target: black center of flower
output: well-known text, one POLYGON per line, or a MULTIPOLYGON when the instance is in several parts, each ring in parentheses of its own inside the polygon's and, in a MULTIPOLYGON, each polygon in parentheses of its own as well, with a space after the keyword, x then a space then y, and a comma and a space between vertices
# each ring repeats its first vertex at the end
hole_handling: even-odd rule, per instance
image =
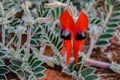
POLYGON ((86 32, 77 32, 76 35, 76 40, 82 40, 86 38, 86 32))
POLYGON ((61 30, 61 33, 60 34, 62 39, 69 40, 71 39, 71 35, 70 31, 66 30, 61 30))

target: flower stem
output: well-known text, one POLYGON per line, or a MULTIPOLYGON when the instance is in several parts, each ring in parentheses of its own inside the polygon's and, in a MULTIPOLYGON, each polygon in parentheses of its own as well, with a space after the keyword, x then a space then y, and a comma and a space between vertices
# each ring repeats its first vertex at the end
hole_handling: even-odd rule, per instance
POLYGON ((16 57, 18 58, 20 48, 21 44, 22 34, 20 33, 19 32, 18 37, 19 39, 17 44, 16 57))
POLYGON ((30 50, 30 46, 31 34, 31 27, 28 27, 27 36, 26 48, 27 47, 25 58, 26 56, 26 60, 29 56, 30 50))
POLYGON ((2 31, 2 46, 4 49, 5 45, 5 26, 3 24, 2 31))
POLYGON ((87 58, 89 58, 91 56, 94 46, 95 43, 94 36, 90 38, 90 44, 89 49, 87 53, 87 58))
POLYGON ((92 66, 103 68, 109 68, 111 64, 109 63, 98 61, 90 59, 87 59, 85 62, 85 64, 92 66))

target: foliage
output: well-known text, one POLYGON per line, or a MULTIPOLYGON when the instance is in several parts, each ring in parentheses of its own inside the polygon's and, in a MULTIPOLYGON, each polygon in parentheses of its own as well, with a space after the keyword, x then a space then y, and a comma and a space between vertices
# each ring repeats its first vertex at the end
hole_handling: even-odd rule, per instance
POLYGON ((64 57, 59 53, 61 53, 62 45, 62 40, 60 37, 60 28, 59 17, 66 7, 71 9, 74 15, 73 18, 78 16, 79 12, 80 8, 81 9, 87 14, 88 14, 89 20, 89 27, 87 31, 89 35, 88 36, 90 40, 90 45, 86 46, 90 46, 87 53, 88 57, 91 55, 92 51, 95 47, 100 47, 107 46, 111 43, 109 41, 113 38, 115 33, 116 33, 119 22, 120 6, 119 8, 120 2, 119 0, 80 0, 82 1, 76 0, 55 0, 62 2, 63 5, 57 3, 57 6, 55 3, 55 7, 47 8, 45 8, 44 3, 53 3, 52 0, 26 0, 28 1, 20 0, 0 0, 0 28, 2 39, 0 39, 1 43, 0 44, 0 79, 7 79, 6 75, 10 72, 12 72, 16 74, 21 80, 27 79, 28 80, 33 80, 37 78, 41 78, 44 77, 44 72, 45 68, 40 65, 44 62, 45 62, 50 66, 54 67, 54 63, 55 64, 62 66, 64 72, 70 75, 71 75, 77 79, 89 80, 98 79, 98 78, 99 77, 92 73, 94 73, 95 69, 91 67, 83 68, 84 64, 80 55, 79 60, 78 68, 76 68, 74 62, 71 63, 67 69, 66 70, 65 61, 65 57, 64 57), (49 59, 44 57, 43 53, 46 47, 47 46, 48 46, 52 48, 54 55, 49 59), (9 60, 9 64, 5 63, 7 58, 9 60), (93 5, 98 4, 97 7, 93 5), (99 4, 99 2, 101 3, 103 4, 99 4))
POLYGON ((0 79, 4 79, 7 80, 6 74, 10 72, 12 72, 16 74, 19 78, 19 79, 23 80, 25 79, 29 80, 33 80, 37 78, 41 78, 44 77, 44 73, 42 72, 46 69, 42 66, 41 67, 42 62, 43 61, 39 60, 39 58, 34 55, 35 54, 30 55, 29 59, 26 60, 24 56, 25 56, 24 54, 20 54, 21 56, 22 57, 18 59, 14 58, 10 58, 10 54, 9 56, 10 53, 8 53, 8 50, 2 49, 0 49, 0 77, 1 75, 0 79), (8 61, 10 62, 5 62, 8 61))
POLYGON ((106 13, 102 11, 104 10, 100 10, 100 8, 97 8, 101 11, 99 11, 102 17, 103 16, 106 18, 102 18, 100 19, 104 19, 103 23, 100 24, 104 24, 100 26, 104 29, 102 29, 102 33, 99 35, 98 42, 96 44, 97 46, 101 46, 104 45, 102 46, 109 44, 109 40, 112 38, 113 38, 115 31, 116 33, 116 27, 117 29, 120 20, 119 19, 119 15, 120 11, 118 7, 116 7, 120 4, 119 1, 115 0, 117 1, 110 0, 106 0, 105 3, 106 4, 105 7, 106 13), (103 42, 107 41, 105 42, 107 43, 101 44, 101 42, 105 41, 103 42))
POLYGON ((29 80, 33 80, 37 78, 41 78, 44 77, 43 71, 46 69, 42 66, 41 67, 42 61, 38 60, 40 59, 38 58, 33 54, 31 55, 30 56, 28 60, 24 60, 24 56, 23 59, 23 61, 20 61, 16 59, 11 59, 10 62, 12 64, 8 65, 8 67, 10 70, 11 71, 14 73, 16 73, 21 80, 28 79, 29 80))
MULTIPOLYGON (((2 31, 2 44, 0 46, 0 79, 8 80, 6 79, 10 76, 6 76, 9 72, 13 72, 14 73, 18 76, 20 80, 33 80, 38 79, 44 77, 44 73, 45 67, 41 66, 42 62, 34 53, 31 53, 31 55, 28 55, 26 59, 26 50, 22 47, 26 47, 24 46, 26 45, 22 46, 21 45, 22 34, 26 34, 26 29, 23 27, 27 27, 26 25, 22 25, 22 23, 23 21, 19 19, 20 18, 15 15, 23 16, 16 13, 16 9, 18 8, 19 9, 18 12, 21 11, 23 11, 21 7, 21 3, 20 5, 19 2, 15 0, 8 0, 6 1, 2 1, 0 5, 1 15, 2 17, 0 18, 2 22, 1 21, 2 31), (17 44, 16 50, 12 45, 11 47, 11 43, 15 44, 15 45, 17 44), (12 33, 14 33, 13 37, 11 39, 10 35, 12 33), (8 44, 6 44, 7 42, 8 41, 8 44), (12 9, 11 11, 9 10, 12 9), (10 39, 12 40, 8 40, 9 39, 10 39), (18 6, 19 4, 19 8, 18 6)), ((36 44, 32 40, 30 41, 31 45, 32 45, 36 44)), ((25 12, 21 14, 25 14, 25 12)), ((25 19, 24 22, 26 22, 25 19)), ((25 9, 24 7, 23 9, 25 9)))
POLYGON ((2 49, 0 49, 0 77, 1 75, 0 79, 7 79, 5 75, 9 72, 9 70, 2 59, 3 57, 4 59, 7 55, 8 54, 6 50, 2 49))
POLYGON ((96 47, 106 47, 110 45, 111 44, 110 41, 113 37, 115 37, 114 33, 115 34, 117 33, 117 29, 119 24, 119 7, 118 7, 120 3, 120 2, 116 0, 117 1, 111 0, 98 0, 100 1, 95 2, 97 1, 94 1, 94 4, 90 2, 87 4, 92 5, 90 4, 94 5, 90 8, 89 8, 87 12, 89 13, 89 22, 90 20, 89 28, 88 33, 89 31, 90 44, 90 48, 88 50, 87 55, 89 58, 92 53, 92 50, 96 47))

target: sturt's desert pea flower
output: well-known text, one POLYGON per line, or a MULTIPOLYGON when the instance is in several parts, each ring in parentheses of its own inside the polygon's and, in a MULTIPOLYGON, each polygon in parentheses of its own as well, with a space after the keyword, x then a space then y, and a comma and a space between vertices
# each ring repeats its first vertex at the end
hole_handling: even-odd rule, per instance
POLYGON ((72 34, 73 36, 72 32, 73 33, 71 29, 73 26, 74 28, 74 22, 72 18, 66 9, 61 15, 60 17, 61 29, 61 38, 64 39, 63 43, 62 52, 63 56, 66 51, 67 55, 66 64, 68 67, 68 63, 69 63, 72 50, 72 34))
POLYGON ((81 9, 80 14, 77 21, 76 22, 75 24, 74 21, 72 17, 67 10, 67 9, 60 15, 61 31, 61 37, 64 41, 63 42, 62 53, 64 56, 65 52, 67 56, 66 61, 66 66, 68 66, 72 52, 73 52, 76 66, 78 66, 78 52, 81 51, 82 51, 84 42, 84 40, 86 37, 86 32, 88 25, 88 17, 84 14, 82 10, 81 9))

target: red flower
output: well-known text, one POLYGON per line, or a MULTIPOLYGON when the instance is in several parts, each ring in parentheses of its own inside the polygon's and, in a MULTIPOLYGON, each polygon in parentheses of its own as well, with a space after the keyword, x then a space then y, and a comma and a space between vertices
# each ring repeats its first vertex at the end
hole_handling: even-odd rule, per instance
POLYGON ((78 65, 78 52, 81 51, 82 51, 83 46, 83 42, 86 37, 86 30, 88 26, 88 19, 86 15, 81 11, 80 10, 80 15, 76 23, 74 23, 73 19, 70 15, 66 9, 61 15, 60 17, 61 29, 61 38, 64 39, 63 44, 62 53, 64 56, 64 53, 67 53, 66 66, 68 66, 68 62, 69 63, 72 51, 72 47, 74 52, 74 57, 76 65, 77 67, 78 65))

